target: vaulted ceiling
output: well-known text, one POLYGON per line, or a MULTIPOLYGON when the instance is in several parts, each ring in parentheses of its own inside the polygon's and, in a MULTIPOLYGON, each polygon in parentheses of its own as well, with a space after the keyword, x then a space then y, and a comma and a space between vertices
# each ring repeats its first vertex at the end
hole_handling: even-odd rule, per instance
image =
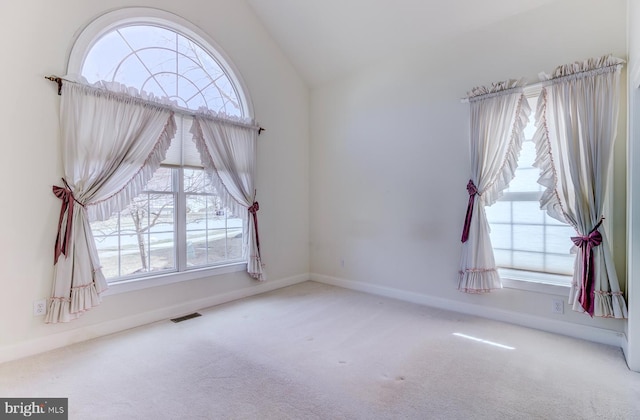
POLYGON ((558 0, 314 0, 246 0, 264 24, 267 30, 278 43, 305 80, 312 86, 316 85, 363 66, 381 60, 399 50, 409 51, 444 42, 449 38, 458 36, 558 0))

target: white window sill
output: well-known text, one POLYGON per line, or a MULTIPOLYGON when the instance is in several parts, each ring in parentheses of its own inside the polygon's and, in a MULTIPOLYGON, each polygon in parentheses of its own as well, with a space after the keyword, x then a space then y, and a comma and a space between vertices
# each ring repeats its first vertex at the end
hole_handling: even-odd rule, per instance
POLYGON ((209 267, 181 272, 174 272, 147 277, 131 279, 109 283, 109 288, 100 295, 105 296, 113 295, 165 285, 186 281, 201 279, 223 274, 246 271, 247 267, 247 262, 240 262, 231 264, 213 267, 209 267))
POLYGON ((561 296, 568 296, 572 279, 571 276, 555 275, 551 274, 530 272, 506 269, 498 269, 502 281, 503 287, 507 288, 530 291, 538 293, 561 296))

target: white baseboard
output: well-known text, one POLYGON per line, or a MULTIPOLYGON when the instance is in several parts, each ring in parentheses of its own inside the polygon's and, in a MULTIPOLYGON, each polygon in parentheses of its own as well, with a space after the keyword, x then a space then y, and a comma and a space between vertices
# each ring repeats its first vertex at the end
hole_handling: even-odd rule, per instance
POLYGON ((626 336, 621 339, 621 347, 626 360, 629 360, 629 357, 628 340, 626 336))
POLYGON ((624 348, 627 339, 624 334, 617 331, 565 322, 546 318, 479 305, 470 304, 388 287, 312 273, 310 279, 318 282, 400 300, 437 308, 500 321, 590 341, 624 348))
POLYGON ((229 292, 218 294, 156 310, 84 327, 45 336, 6 346, 0 348, 0 363, 18 359, 107 335, 148 324, 177 317, 210 307, 304 282, 309 280, 309 274, 303 274, 277 280, 270 280, 251 286, 229 292))

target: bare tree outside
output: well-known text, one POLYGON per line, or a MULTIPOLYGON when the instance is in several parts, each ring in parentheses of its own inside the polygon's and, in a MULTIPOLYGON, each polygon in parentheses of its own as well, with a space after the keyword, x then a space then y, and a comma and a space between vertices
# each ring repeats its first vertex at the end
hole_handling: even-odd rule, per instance
POLYGON ((160 223, 173 224, 173 216, 165 212, 168 206, 173 207, 173 198, 168 200, 160 194, 155 193, 147 193, 135 198, 125 211, 131 218, 137 239, 142 271, 147 272, 151 270, 149 266, 147 251, 147 245, 145 235, 154 227, 160 223))

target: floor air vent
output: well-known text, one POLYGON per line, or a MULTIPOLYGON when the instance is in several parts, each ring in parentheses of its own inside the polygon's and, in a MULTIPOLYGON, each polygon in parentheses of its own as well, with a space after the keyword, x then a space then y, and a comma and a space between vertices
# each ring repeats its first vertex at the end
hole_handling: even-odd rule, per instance
POLYGON ((184 321, 201 316, 201 314, 196 312, 196 313, 189 314, 184 316, 172 319, 170 320, 175 323, 176 323, 184 321))

